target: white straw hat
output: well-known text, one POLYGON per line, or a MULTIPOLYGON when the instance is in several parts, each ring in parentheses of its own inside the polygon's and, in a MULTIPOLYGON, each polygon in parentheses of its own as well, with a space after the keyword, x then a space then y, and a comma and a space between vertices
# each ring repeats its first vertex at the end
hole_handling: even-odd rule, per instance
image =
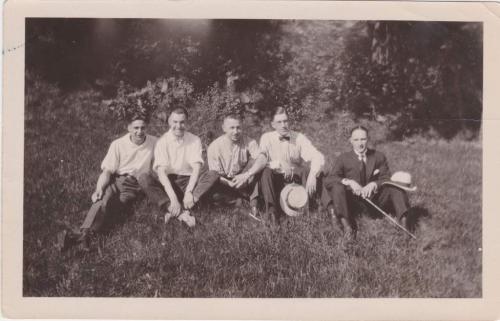
POLYGON ((387 185, 391 185, 402 189, 408 191, 412 192, 417 190, 417 186, 412 186, 412 178, 410 174, 408 172, 398 171, 393 174, 390 181, 383 182, 382 185, 387 184, 387 185))
POLYGON ((280 204, 283 211, 289 216, 298 216, 303 214, 305 208, 308 200, 308 196, 306 191, 304 187, 296 183, 292 183, 285 186, 282 190, 280 196, 280 204))

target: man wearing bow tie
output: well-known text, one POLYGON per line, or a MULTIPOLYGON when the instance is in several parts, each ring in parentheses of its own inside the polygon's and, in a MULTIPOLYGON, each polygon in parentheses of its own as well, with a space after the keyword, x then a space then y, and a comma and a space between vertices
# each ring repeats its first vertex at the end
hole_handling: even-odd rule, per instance
MULTIPOLYGON (((260 142, 261 153, 265 156, 264 166, 260 181, 260 187, 269 219, 278 223, 283 215, 279 201, 280 193, 284 186, 292 181, 300 184, 304 184, 310 198, 314 196, 317 191, 321 196, 321 200, 324 205, 329 203, 330 198, 327 192, 323 190, 321 182, 322 180, 322 171, 325 161, 323 154, 318 151, 307 137, 300 133, 290 130, 288 115, 285 108, 279 106, 274 113, 271 125, 275 130, 262 135, 260 142)), ((256 162, 254 166, 248 171, 248 175, 252 175, 260 170, 259 166, 260 162, 256 162)))
POLYGON ((387 185, 382 186, 382 183, 390 179, 390 173, 387 160, 384 154, 375 150, 367 148, 368 138, 368 130, 362 126, 356 126, 351 131, 350 142, 353 148, 353 150, 339 156, 336 161, 331 175, 326 179, 325 184, 326 188, 332 190, 332 196, 337 219, 341 224, 341 226, 348 237, 355 237, 357 226, 353 214, 354 210, 365 208, 372 212, 374 210, 366 205, 363 199, 367 198, 371 199, 374 203, 384 208, 392 207, 395 212, 396 216, 402 219, 403 226, 407 223, 405 214, 409 208, 409 202, 407 194, 401 189, 393 186, 387 185))

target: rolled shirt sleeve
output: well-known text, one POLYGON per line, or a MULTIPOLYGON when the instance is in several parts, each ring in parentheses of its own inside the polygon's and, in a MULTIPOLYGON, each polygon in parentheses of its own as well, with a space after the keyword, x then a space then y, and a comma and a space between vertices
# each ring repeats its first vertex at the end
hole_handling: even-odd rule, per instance
POLYGON ((216 141, 209 145, 207 152, 207 159, 209 170, 211 170, 215 171, 221 175, 225 174, 223 167, 218 156, 219 154, 218 145, 216 141))
POLYGON ((202 146, 201 139, 198 137, 194 137, 194 140, 191 147, 188 151, 187 156, 187 162, 191 165, 198 163, 202 166, 204 162, 202 156, 202 146))
POLYGON ((103 171, 106 170, 112 173, 115 173, 118 169, 120 162, 120 160, 118 148, 116 141, 113 141, 110 146, 106 155, 101 164, 101 168, 103 171))
POLYGON ((270 153, 271 143, 269 139, 269 134, 266 133, 261 136, 259 149, 261 154, 263 154, 266 158, 269 163, 270 160, 270 153))
POLYGON ((157 171, 159 167, 168 167, 170 163, 167 148, 167 140, 163 137, 159 139, 155 147, 154 152, 153 170, 156 172, 157 171))
POLYGON ((311 163, 310 167, 312 173, 316 174, 320 172, 323 168, 325 164, 325 160, 324 156, 312 143, 305 135, 299 134, 297 138, 297 142, 301 149, 301 158, 305 161, 311 163))
POLYGON ((248 151, 252 159, 256 159, 261 153, 261 148, 260 150, 259 146, 256 141, 252 139, 249 143, 248 146, 248 151))

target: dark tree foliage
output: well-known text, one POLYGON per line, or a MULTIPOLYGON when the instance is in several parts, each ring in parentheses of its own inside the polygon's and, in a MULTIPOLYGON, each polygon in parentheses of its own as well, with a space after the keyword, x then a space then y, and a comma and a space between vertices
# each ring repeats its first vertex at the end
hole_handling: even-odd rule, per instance
POLYGON ((369 117, 380 120, 391 120, 393 134, 397 137, 432 130, 444 137, 451 138, 459 132, 464 132, 470 135, 476 134, 480 128, 482 111, 482 27, 480 23, 436 22, 361 22, 357 24, 367 30, 364 41, 350 36, 345 53, 345 60, 349 62, 346 72, 350 90, 345 90, 344 107, 352 110, 356 115, 369 117))
POLYGON ((482 112, 482 24, 470 22, 341 21, 275 20, 203 20, 111 19, 30 19, 26 23, 26 70, 58 85, 64 91, 92 88, 112 100, 106 105, 122 118, 139 102, 161 118, 180 99, 186 107, 195 109, 201 119, 215 119, 229 110, 249 114, 261 119, 277 106, 287 106, 294 119, 311 119, 334 118, 341 114, 359 120, 364 119, 388 128, 395 139, 415 134, 430 134, 447 138, 462 134, 469 139, 479 134, 482 112))

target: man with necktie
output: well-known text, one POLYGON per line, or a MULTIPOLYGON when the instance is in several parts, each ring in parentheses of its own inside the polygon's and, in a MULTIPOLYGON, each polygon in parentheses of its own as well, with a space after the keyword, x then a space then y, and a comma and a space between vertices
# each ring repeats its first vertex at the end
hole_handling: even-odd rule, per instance
POLYGON ((351 131, 350 140, 353 150, 340 155, 335 162, 332 172, 325 181, 325 188, 331 191, 334 204, 335 215, 347 237, 354 238, 358 229, 353 214, 356 210, 366 209, 370 211, 375 211, 363 199, 367 198, 377 205, 385 209, 392 209, 405 227, 407 227, 407 213, 410 207, 407 194, 403 189, 383 183, 390 180, 390 172, 385 154, 367 147, 368 139, 368 130, 362 126, 356 126, 351 131))
POLYGON ((284 215, 279 202, 280 193, 284 186, 288 183, 294 182, 305 185, 306 190, 310 199, 317 194, 320 195, 322 204, 326 207, 330 202, 330 198, 328 194, 322 187, 322 171, 325 161, 323 154, 316 149, 311 142, 305 135, 291 130, 289 124, 289 117, 285 108, 279 106, 274 113, 271 125, 274 129, 274 131, 263 134, 260 141, 260 148, 261 152, 265 157, 262 163, 259 158, 255 164, 245 175, 253 175, 264 167, 259 184, 265 204, 266 211, 269 219, 278 223, 284 215))

